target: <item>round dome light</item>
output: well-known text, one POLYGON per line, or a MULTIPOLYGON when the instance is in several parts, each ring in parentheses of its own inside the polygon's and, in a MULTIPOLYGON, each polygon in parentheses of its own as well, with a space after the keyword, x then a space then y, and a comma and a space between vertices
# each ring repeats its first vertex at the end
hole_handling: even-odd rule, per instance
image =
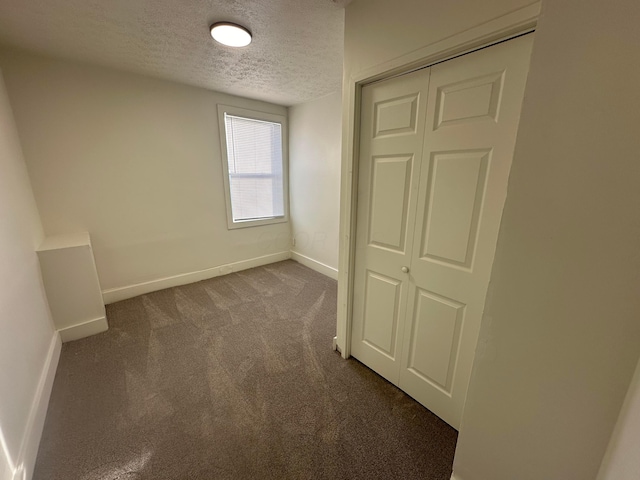
POLYGON ((228 22, 218 22, 210 26, 211 35, 216 41, 224 45, 232 47, 243 47, 249 45, 252 40, 251 32, 246 28, 236 24, 228 22))

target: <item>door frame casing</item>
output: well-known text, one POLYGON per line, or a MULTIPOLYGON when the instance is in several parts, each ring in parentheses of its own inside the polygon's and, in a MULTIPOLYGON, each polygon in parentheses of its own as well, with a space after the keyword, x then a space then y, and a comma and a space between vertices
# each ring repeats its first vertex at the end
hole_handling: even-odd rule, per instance
POLYGON ((359 131, 362 87, 373 82, 384 80, 457 57, 488 46, 534 31, 537 25, 542 3, 537 2, 437 42, 385 63, 361 71, 350 77, 343 94, 343 124, 347 129, 343 139, 341 178, 340 227, 337 323, 337 335, 334 345, 345 359, 351 356, 351 336, 354 281, 358 170, 359 148, 359 131))

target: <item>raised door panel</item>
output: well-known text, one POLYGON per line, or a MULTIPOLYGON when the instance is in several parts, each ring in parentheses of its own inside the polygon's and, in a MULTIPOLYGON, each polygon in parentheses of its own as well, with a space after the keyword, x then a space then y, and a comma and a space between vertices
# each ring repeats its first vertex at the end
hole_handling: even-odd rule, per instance
POLYGON ((402 282, 398 280, 368 271, 366 277, 362 339, 364 343, 392 359, 396 357, 396 334, 399 321, 402 282))
POLYGON ((390 249, 400 252, 404 252, 406 235, 408 224, 407 219, 413 161, 412 156, 403 155, 397 156, 374 157, 372 161, 371 190, 369 231, 369 245, 390 249))
POLYGON ((485 150, 461 152, 440 152, 433 154, 430 163, 429 185, 426 194, 427 204, 425 209, 426 213, 423 223, 422 250, 422 257, 469 269, 472 261, 478 223, 482 210, 482 201, 490 151, 485 150))
POLYGON ((455 369, 458 348, 464 313, 464 305, 450 299, 444 298, 431 292, 419 289, 415 298, 415 305, 413 312, 412 330, 410 334, 410 339, 407 368, 424 381, 442 390, 446 393, 450 393, 452 376, 455 369))
POLYGON ((400 360, 406 312, 408 274, 402 272, 402 267, 408 265, 413 244, 419 173, 415 160, 421 158, 425 125, 429 70, 425 69, 393 80, 365 86, 362 92, 360 153, 359 157, 357 223, 351 351, 353 356, 395 384, 399 381, 400 360))
POLYGON ((504 70, 491 74, 467 79, 439 86, 436 93, 436 101, 434 121, 434 130, 443 126, 448 126, 481 120, 492 120, 496 122, 501 95, 504 70))
POLYGON ((389 135, 416 134, 416 129, 419 99, 419 95, 414 93, 403 97, 393 98, 378 102, 375 106, 374 129, 374 138, 378 138, 389 135))

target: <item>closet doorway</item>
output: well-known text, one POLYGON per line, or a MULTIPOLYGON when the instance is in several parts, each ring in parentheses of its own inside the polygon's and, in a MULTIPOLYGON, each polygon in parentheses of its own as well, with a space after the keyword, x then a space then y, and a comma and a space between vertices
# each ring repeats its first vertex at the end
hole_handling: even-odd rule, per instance
POLYGON ((357 208, 351 342, 351 354, 458 429, 468 386, 505 198, 534 34, 529 34, 416 71, 362 87, 357 208))

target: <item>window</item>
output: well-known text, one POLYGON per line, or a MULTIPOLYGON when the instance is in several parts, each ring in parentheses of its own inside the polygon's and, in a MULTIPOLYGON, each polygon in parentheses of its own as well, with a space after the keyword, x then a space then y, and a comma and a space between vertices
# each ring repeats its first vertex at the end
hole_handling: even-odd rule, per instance
POLYGON ((219 115, 228 221, 228 228, 239 228, 288 221, 286 154, 286 120, 283 116, 218 105, 219 115))

